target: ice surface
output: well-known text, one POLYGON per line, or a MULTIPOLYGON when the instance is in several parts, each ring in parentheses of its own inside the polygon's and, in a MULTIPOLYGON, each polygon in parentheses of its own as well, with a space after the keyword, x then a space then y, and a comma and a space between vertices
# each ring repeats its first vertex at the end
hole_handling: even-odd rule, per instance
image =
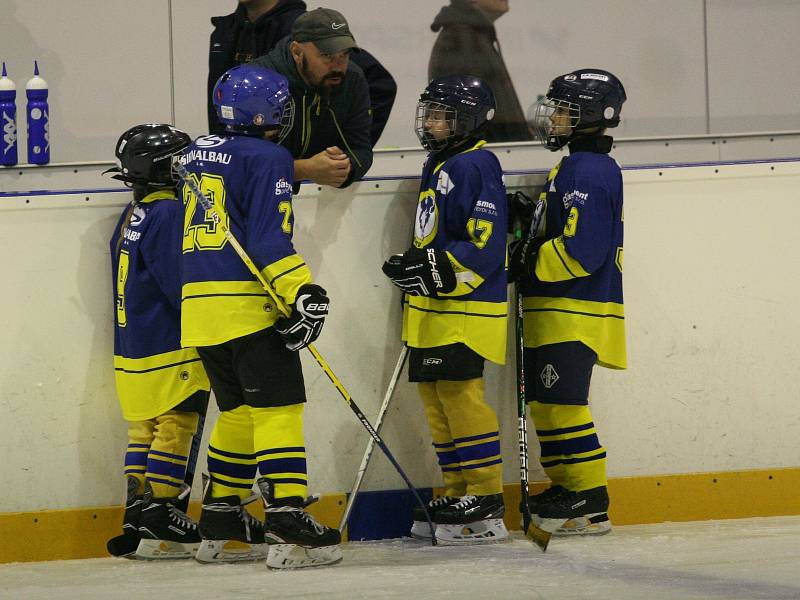
POLYGON ((336 566, 287 572, 268 571, 262 563, 230 565, 201 565, 192 561, 148 563, 117 558, 0 565, 0 598, 17 600, 40 599, 165 599, 310 598, 343 599, 380 598, 432 599, 445 598, 520 599, 708 600, 800 599, 800 516, 616 527, 610 535, 594 538, 554 538, 546 555, 517 532, 508 543, 478 547, 434 547, 412 540, 351 543, 344 546, 344 561, 336 566))

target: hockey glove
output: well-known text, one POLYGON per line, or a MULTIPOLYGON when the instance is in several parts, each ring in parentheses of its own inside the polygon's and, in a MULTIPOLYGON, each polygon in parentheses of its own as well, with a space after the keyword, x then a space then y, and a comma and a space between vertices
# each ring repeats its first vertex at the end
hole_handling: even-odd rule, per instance
POLYGON ((329 299, 325 290, 316 284, 305 284, 299 288, 290 317, 282 317, 275 324, 275 329, 284 339, 286 347, 292 351, 297 351, 314 342, 319 336, 329 309, 329 299))
POLYGON ((408 250, 402 255, 393 255, 384 263, 382 270, 392 281, 396 286, 409 295, 418 295, 436 298, 439 294, 452 292, 456 286, 456 276, 446 252, 430 248, 422 249, 414 247, 408 250))
POLYGON ((507 194, 508 214, 508 234, 514 234, 519 228, 524 232, 528 231, 536 210, 536 202, 534 201, 522 191, 517 191, 512 194, 507 194))
POLYGON ((535 272, 536 261, 538 250, 548 240, 541 238, 527 238, 512 242, 509 246, 509 259, 508 274, 509 282, 520 281, 524 279, 536 279, 535 272))

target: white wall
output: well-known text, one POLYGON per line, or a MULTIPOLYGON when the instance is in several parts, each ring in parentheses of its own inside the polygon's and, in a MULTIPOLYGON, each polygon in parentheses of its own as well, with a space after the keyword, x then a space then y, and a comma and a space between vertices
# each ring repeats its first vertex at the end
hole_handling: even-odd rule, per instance
MULTIPOLYGON (((591 401, 601 438, 609 450, 609 475, 619 476, 793 466, 800 464, 800 384, 796 375, 800 321, 795 308, 800 251, 795 242, 800 209, 800 161, 753 165, 626 170, 626 260, 625 285, 630 370, 621 372, 596 368, 591 401)), ((121 466, 126 439, 113 387, 110 275, 107 241, 127 196, 121 193, 0 198, 0 281, 0 451, 3 455, 0 512, 115 504, 123 497, 121 466)), ((297 245, 332 298, 332 311, 318 347, 368 417, 373 421, 399 351, 399 296, 378 270, 383 258, 405 247, 416 196, 415 180, 364 182, 342 191, 306 186, 296 201, 297 245)), ((350 489, 368 436, 313 361, 304 361, 308 389, 307 430, 311 491, 338 492, 350 489)), ((437 468, 414 388, 402 381, 381 433, 416 485, 438 484, 437 468)), ((517 480, 514 378, 512 365, 487 367, 488 397, 500 414, 506 482, 517 480)), ((377 451, 366 480, 366 489, 402 489, 403 483, 377 451)), ((508 177, 511 186, 539 183, 541 175, 508 177)))
MULTIPOLYGON (((510 12, 496 22, 499 40, 524 110, 530 105, 556 75, 579 67, 596 66, 614 71, 625 82, 629 98, 617 137, 800 129, 796 59, 800 45, 794 29, 800 20, 800 2, 785 0, 535 0, 511 0, 510 12)), ((51 89, 52 158, 54 162, 101 160, 110 157, 118 135, 134 123, 172 120, 195 136, 207 130, 205 103, 210 16, 232 12, 236 4, 231 0, 3 0, 0 4, 0 59, 6 61, 21 91, 37 57, 51 89)), ((394 75, 399 85, 396 107, 379 146, 417 146, 412 129, 414 107, 427 78, 427 62, 436 36, 428 27, 446 0, 334 0, 321 4, 336 7, 347 16, 358 42, 377 56, 394 75)), ((24 145, 24 90, 18 93, 21 139, 24 145)), ((310 9, 320 3, 308 1, 310 9)))

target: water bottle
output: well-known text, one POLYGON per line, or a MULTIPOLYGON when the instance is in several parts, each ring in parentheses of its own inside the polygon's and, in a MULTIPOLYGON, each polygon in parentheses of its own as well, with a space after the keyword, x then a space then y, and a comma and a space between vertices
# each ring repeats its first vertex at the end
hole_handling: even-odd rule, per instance
POLYGON ((47 101, 48 89, 46 81, 39 76, 38 62, 35 60, 34 76, 26 83, 27 109, 27 140, 28 162, 32 164, 47 164, 50 160, 49 121, 49 109, 47 101))
POLYGON ((18 161, 16 115, 16 87, 14 83, 7 75, 6 64, 2 62, 2 75, 0 79, 0 165, 15 165, 18 161))

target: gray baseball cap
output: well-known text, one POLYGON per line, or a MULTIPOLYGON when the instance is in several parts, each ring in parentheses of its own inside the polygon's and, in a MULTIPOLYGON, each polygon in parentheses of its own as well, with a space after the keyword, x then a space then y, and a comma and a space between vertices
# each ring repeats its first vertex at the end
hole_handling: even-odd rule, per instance
POLYGON ((358 49, 356 42, 349 29, 349 25, 341 13, 332 9, 318 8, 302 15, 296 19, 292 27, 292 40, 299 42, 313 42, 323 54, 335 54, 348 49, 358 49))

